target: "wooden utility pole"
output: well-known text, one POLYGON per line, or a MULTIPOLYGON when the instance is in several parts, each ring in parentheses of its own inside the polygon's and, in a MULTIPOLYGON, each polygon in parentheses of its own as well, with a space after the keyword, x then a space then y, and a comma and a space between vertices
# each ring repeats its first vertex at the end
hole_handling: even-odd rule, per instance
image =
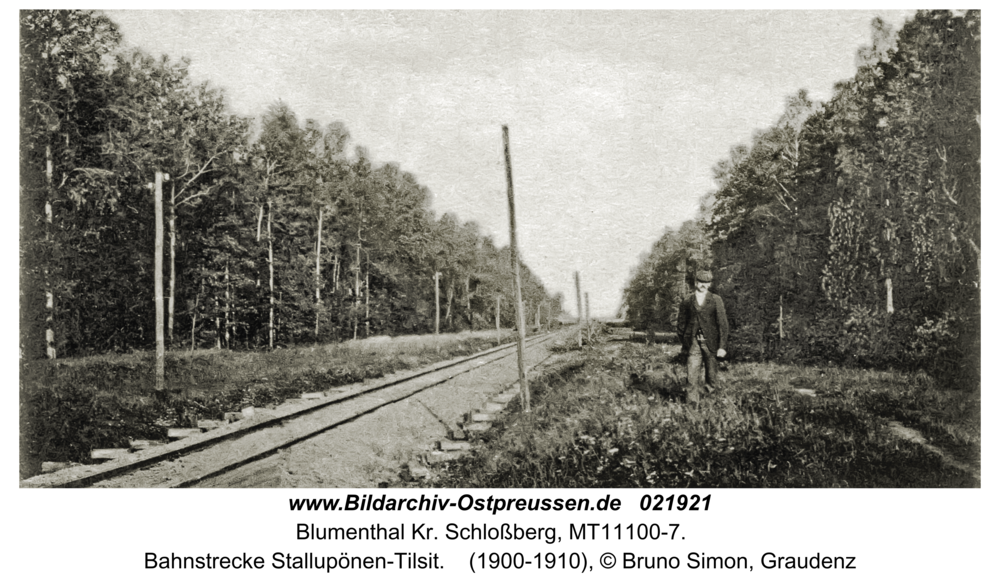
POLYGON ((502 129, 505 162, 510 228, 510 238, 511 258, 514 280, 516 319, 518 330, 517 348, 519 381, 525 412, 531 412, 530 399, 524 358, 525 332, 525 325, 523 309, 519 265, 519 257, 516 236, 515 210, 511 162, 508 131, 508 127, 503 124, 502 129))
POLYGON ((435 335, 439 334, 440 311, 440 307, 439 280, 441 273, 436 271, 434 275, 435 291, 435 335))
POLYGON ((161 171, 156 171, 154 187, 154 217, 155 233, 154 256, 154 281, 155 325, 156 348, 155 353, 155 378, 154 389, 158 396, 162 394, 165 384, 165 361, 163 272, 163 240, 164 236, 163 215, 163 191, 162 191, 164 176, 161 171))
POLYGON ((585 322, 587 330, 588 336, 587 334, 588 344, 592 344, 592 336, 590 319, 589 298, 589 292, 584 292, 585 306, 585 322))
POLYGON ((582 348, 582 321, 583 313, 581 301, 580 282, 579 273, 577 270, 574 274, 576 294, 576 298, 578 313, 578 318, 577 322, 578 326, 578 332, 577 336, 578 342, 578 346, 582 348))

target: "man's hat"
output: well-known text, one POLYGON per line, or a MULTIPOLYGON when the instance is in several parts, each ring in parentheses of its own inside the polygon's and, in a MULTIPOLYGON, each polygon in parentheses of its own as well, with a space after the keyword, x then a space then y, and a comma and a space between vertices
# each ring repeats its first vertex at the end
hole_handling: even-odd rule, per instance
POLYGON ((696 272, 696 281, 700 282, 711 283, 713 279, 713 276, 711 272, 707 270, 701 270, 696 272))

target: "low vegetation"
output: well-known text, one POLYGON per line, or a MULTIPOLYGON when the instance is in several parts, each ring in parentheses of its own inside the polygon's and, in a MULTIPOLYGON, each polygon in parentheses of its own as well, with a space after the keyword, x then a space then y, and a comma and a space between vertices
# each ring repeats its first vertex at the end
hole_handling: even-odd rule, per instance
MULTIPOLYGON (((385 337, 362 341, 262 352, 199 351, 170 353, 166 363, 167 393, 156 397, 153 387, 153 357, 147 353, 24 363, 21 373, 21 477, 37 474, 42 460, 89 462, 90 449, 128 447, 131 439, 165 439, 168 426, 194 426, 199 419, 221 419, 224 413, 250 406, 265 407, 308 392, 319 391, 379 377, 398 371, 480 351, 498 345, 495 331, 430 336, 385 337)), ((512 341, 512 333, 504 331, 502 341, 512 341)))
POLYGON ((532 413, 512 415, 503 430, 492 432, 470 458, 445 466, 433 485, 440 487, 976 487, 980 479, 969 470, 979 470, 980 441, 979 396, 974 391, 942 390, 928 375, 840 368, 822 368, 753 363, 731 365, 724 373, 725 390, 711 395, 696 407, 684 403, 684 367, 676 361, 677 345, 595 344, 583 350, 580 360, 532 384, 532 413), (958 463, 948 464, 936 453, 893 432, 891 420, 921 432, 928 444, 949 453, 958 463))

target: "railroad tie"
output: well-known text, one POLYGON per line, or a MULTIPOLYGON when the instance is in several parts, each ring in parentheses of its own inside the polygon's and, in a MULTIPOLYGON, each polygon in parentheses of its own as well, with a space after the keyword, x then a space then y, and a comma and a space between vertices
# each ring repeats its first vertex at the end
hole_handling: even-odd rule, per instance
POLYGON ((193 436, 197 436, 203 433, 203 428, 170 428, 167 432, 167 438, 177 440, 184 439, 193 436))
POLYGON ((473 422, 465 424, 463 430, 467 433, 480 433, 488 431, 493 427, 492 423, 487 421, 488 422, 473 422))
POLYGON ((453 461, 465 456, 465 451, 432 451, 425 456, 426 460, 428 464, 443 463, 441 462, 453 461))
POLYGON ((41 466, 41 474, 51 473, 59 470, 81 465, 80 463, 72 462, 60 462, 44 461, 41 466))
POLYGON ((160 446, 167 444, 163 441, 153 440, 143 440, 130 440, 130 449, 138 451, 160 446))
POLYGON ((116 459, 127 456, 130 452, 129 449, 119 448, 107 448, 105 449, 93 449, 91 452, 91 459, 98 460, 103 460, 116 459))
POLYGON ((437 451, 466 451, 472 448, 471 447, 470 443, 463 441, 453 441, 443 440, 437 442, 437 451))

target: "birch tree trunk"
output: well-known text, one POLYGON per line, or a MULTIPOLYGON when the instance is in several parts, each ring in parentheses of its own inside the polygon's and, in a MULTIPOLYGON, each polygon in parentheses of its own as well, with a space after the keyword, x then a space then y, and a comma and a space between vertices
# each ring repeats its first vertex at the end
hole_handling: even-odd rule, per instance
MULTIPOLYGON (((46 330, 45 334, 46 344, 46 355, 48 359, 57 359, 54 331, 54 296, 50 279, 48 263, 44 269, 44 280, 46 304, 46 330)), ((53 210, 52 206, 53 190, 53 163, 51 146, 46 144, 46 185, 45 218, 46 224, 45 237, 47 246, 51 246, 51 233, 53 221, 53 210)))
POLYGON ((154 257, 154 298, 156 318, 155 329, 156 342, 155 361, 155 392, 159 395, 163 393, 165 382, 164 309, 163 304, 163 225, 162 190, 163 174, 160 170, 155 172, 154 198, 154 216, 155 234, 154 257))
POLYGON ((323 208, 319 209, 316 254, 316 269, 315 276, 316 288, 315 292, 316 296, 316 310, 315 333, 316 340, 318 341, 319 337, 321 305, 321 252, 322 232, 323 216, 323 208))
POLYGON ((333 270, 333 289, 335 292, 339 292, 339 282, 340 266, 339 251, 335 256, 333 270))
POLYGON ((453 283, 449 283, 447 291, 447 300, 445 320, 450 328, 452 325, 452 307, 454 295, 454 287, 453 283))
MULTIPOLYGON (((262 229, 264 210, 264 205, 260 205, 258 215, 257 225, 256 242, 260 242, 262 234, 262 229)), ((257 294, 259 294, 259 290, 261 283, 259 269, 256 273, 257 279, 256 277, 255 285, 258 290, 257 294)), ((266 180, 265 182, 265 192, 266 190, 266 180)))
POLYGON ((274 329, 275 311, 274 283, 273 245, 272 222, 272 205, 269 198, 267 204, 268 209, 267 224, 268 248, 269 284, 269 300, 270 304, 269 319, 269 347, 272 351, 274 347, 275 327, 274 329))
POLYGON ((230 332, 230 328, 232 323, 231 314, 230 281, 229 264, 228 258, 226 261, 224 277, 225 283, 225 308, 224 312, 225 330, 225 343, 226 349, 231 349, 230 332))
POLYGON ((258 243, 261 238, 261 232, 263 219, 264 207, 262 204, 259 208, 258 218, 257 225, 257 234, 256 239, 258 243))
POLYGON ((195 338, 197 315, 197 309, 200 298, 200 295, 196 294, 195 302, 193 306, 191 311, 192 315, 191 338, 191 351, 193 352, 195 349, 195 338))
POLYGON ((175 290, 176 274, 175 270, 176 222, 175 184, 171 181, 171 194, 169 206, 169 217, 168 222, 170 243, 169 241, 169 260, 170 268, 169 279, 167 319, 167 336, 169 341, 173 341, 174 318, 175 306, 175 290))
POLYGON ((434 276, 435 292, 435 335, 439 334, 440 314, 440 305, 439 282, 440 272, 435 272, 434 276))
POLYGON ((356 250, 356 261, 354 269, 355 275, 355 297, 354 336, 355 341, 358 337, 358 309, 360 306, 360 273, 361 269, 360 264, 361 236, 361 229, 359 225, 358 230, 358 242, 356 250))
POLYGON ((466 309, 466 313, 467 319, 469 323, 469 329, 472 330, 474 329, 474 322, 472 313, 471 309, 470 286, 470 277, 467 276, 465 280, 465 291, 466 309))

